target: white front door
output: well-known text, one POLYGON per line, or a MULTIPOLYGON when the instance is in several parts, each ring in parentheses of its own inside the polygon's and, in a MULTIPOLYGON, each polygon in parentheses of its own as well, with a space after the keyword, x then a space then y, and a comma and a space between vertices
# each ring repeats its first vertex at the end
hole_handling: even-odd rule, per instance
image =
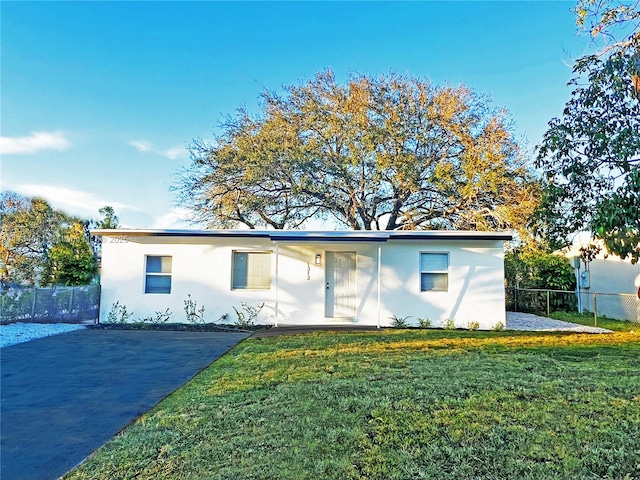
POLYGON ((326 251, 325 274, 326 284, 325 307, 325 316, 328 318, 336 318, 355 319, 356 315, 356 252, 334 252, 326 251))

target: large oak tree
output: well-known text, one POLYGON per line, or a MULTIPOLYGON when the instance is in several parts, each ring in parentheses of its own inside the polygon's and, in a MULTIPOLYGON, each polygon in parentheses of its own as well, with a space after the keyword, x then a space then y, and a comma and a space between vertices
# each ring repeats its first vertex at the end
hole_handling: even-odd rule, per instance
POLYGON ((313 217, 326 219, 353 230, 438 228, 483 230, 516 228, 523 225, 539 198, 539 189, 516 142, 505 123, 504 113, 495 111, 486 99, 465 87, 435 86, 428 81, 393 74, 377 77, 364 75, 349 77, 347 84, 339 84, 331 71, 324 71, 305 83, 285 87, 281 93, 265 91, 261 96, 262 112, 255 118, 244 109, 227 118, 213 142, 194 140, 190 147, 192 165, 184 170, 176 187, 179 204, 191 208, 194 221, 218 228, 244 226, 281 229, 299 227, 313 217))

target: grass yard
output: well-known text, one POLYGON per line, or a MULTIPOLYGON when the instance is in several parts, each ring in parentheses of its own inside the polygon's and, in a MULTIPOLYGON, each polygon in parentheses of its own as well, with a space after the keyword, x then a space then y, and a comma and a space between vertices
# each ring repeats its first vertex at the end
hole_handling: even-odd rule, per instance
POLYGON ((640 479, 640 333, 627 331, 604 335, 509 332, 475 332, 428 330, 385 330, 380 332, 328 333, 246 340, 125 430, 65 478, 70 479, 375 479, 640 479))
MULTIPOLYGON (((640 324, 634 322, 612 319, 605 316, 597 316, 597 326, 603 328, 615 331, 640 331, 640 324)), ((594 317, 593 313, 561 312, 555 312, 551 314, 551 318, 564 321, 581 324, 587 326, 594 326, 594 317)))

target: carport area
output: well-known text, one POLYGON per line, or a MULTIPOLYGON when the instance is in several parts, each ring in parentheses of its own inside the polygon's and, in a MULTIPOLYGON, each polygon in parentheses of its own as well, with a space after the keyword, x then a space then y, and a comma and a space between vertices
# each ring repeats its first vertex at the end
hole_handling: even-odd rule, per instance
POLYGON ((0 349, 1 369, 1 414, 0 477, 4 480, 27 479, 56 479, 78 464, 132 421, 186 382, 205 367, 249 335, 245 333, 106 330, 85 329, 32 341, 0 349))

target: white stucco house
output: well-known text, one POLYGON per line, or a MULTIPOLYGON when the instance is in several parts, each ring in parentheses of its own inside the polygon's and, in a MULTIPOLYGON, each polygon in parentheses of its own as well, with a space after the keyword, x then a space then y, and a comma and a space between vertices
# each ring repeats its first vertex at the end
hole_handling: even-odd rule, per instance
POLYGON ((173 313, 171 322, 185 322, 184 303, 188 297, 205 307, 205 321, 216 322, 226 314, 231 322, 235 317, 233 307, 239 308, 242 302, 256 306, 264 303, 258 322, 278 325, 351 324, 383 327, 390 325, 392 316, 429 318, 434 327, 451 318, 458 327, 466 328, 470 322, 479 322, 480 328, 490 329, 500 322, 505 323, 505 303, 503 242, 512 238, 509 233, 457 231, 319 231, 195 230, 119 230, 93 230, 103 239, 101 274, 101 321, 105 321, 115 301, 134 313, 132 319, 153 316, 154 312, 170 309, 173 313))

